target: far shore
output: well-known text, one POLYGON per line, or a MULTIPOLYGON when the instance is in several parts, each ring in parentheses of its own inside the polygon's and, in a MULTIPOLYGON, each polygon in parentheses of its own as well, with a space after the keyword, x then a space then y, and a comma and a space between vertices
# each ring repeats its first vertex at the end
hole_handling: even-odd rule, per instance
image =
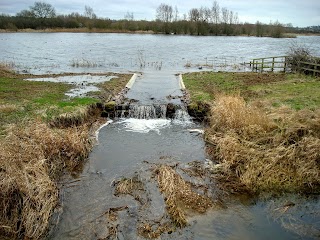
MULTIPOLYGON (((56 28, 36 29, 32 29, 29 28, 25 29, 19 29, 15 30, 9 29, 0 29, 0 33, 18 33, 16 32, 23 33, 118 33, 137 34, 166 34, 161 32, 157 33, 151 30, 147 31, 138 30, 136 31, 122 30, 106 29, 90 28, 56 28)), ((320 36, 320 33, 284 33, 282 38, 294 38, 298 36, 320 36)), ((241 35, 227 35, 230 36, 240 36, 255 37, 255 35, 239 34, 241 35)), ((217 36, 215 35, 204 35, 207 36, 217 36)), ((220 36, 228 36, 226 35, 217 35, 220 36)), ((175 32, 170 34, 175 35, 175 32)), ((265 37, 272 37, 270 36, 262 36, 265 37)), ((185 35, 189 35, 189 34, 183 34, 185 35)), ((191 36, 196 36, 194 35, 190 35, 191 36)))

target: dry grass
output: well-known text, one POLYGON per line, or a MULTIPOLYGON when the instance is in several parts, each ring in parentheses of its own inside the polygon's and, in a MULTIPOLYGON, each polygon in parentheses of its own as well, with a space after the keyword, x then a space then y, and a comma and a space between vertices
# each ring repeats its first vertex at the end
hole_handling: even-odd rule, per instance
POLYGON ((144 187, 141 181, 136 177, 129 179, 123 179, 118 182, 115 191, 115 195, 126 194, 133 195, 135 191, 140 190, 144 190, 144 187))
POLYGON ((320 185, 320 111, 303 110, 296 112, 287 108, 278 110, 273 112, 268 115, 260 110, 252 107, 244 102, 243 98, 231 96, 219 96, 216 100, 215 104, 212 108, 211 127, 206 134, 206 140, 211 143, 214 149, 213 153, 214 157, 222 162, 225 174, 229 175, 233 174, 239 177, 240 182, 255 192, 264 191, 285 191, 289 192, 300 191, 316 191, 320 185))
POLYGON ((7 236, 11 238, 39 239, 45 232, 48 226, 49 219, 58 201, 58 190, 54 180, 59 172, 62 171, 65 166, 72 169, 78 165, 86 158, 91 146, 88 136, 89 132, 89 128, 85 125, 62 130, 54 129, 49 128, 46 124, 39 122, 35 122, 20 126, 12 126, 6 137, 0 144, 0 186, 1 190, 0 197, 0 232, 1 236, 7 236))
POLYGON ((199 213, 205 213, 208 208, 212 207, 213 203, 211 199, 196 192, 192 190, 191 184, 183 180, 182 177, 173 170, 171 166, 161 165, 156 168, 155 172, 157 176, 158 185, 160 190, 165 196, 165 201, 168 214, 169 214, 176 226, 183 227, 187 225, 187 220, 186 211, 191 210, 195 211, 199 213))
POLYGON ((212 112, 213 117, 214 115, 213 124, 216 129, 233 129, 236 133, 251 136, 259 132, 268 132, 275 128, 275 124, 269 119, 267 115, 257 108, 246 104, 245 100, 239 96, 235 96, 217 95, 212 112))
POLYGON ((143 223, 138 226, 138 232, 140 236, 142 236, 147 239, 156 239, 160 237, 163 233, 171 233, 175 230, 171 225, 170 223, 159 224, 157 223, 143 223))
POLYGON ((3 114, 10 113, 17 111, 20 108, 17 105, 13 104, 0 104, 0 113, 5 113, 3 114))

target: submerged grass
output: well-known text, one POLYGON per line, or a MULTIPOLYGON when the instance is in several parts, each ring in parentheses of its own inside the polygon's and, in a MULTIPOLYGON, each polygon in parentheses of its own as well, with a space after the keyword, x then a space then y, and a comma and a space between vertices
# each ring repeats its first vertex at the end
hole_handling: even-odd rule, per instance
POLYGON ((205 137, 210 146, 212 158, 220 162, 219 168, 222 168, 222 174, 221 181, 226 181, 237 178, 239 185, 244 185, 250 190, 257 193, 266 192, 272 193, 287 192, 294 192, 319 193, 320 189, 320 133, 320 103, 319 96, 315 93, 320 91, 320 79, 297 74, 287 74, 230 73, 192 73, 184 76, 186 86, 190 92, 193 102, 202 99, 211 105, 210 115, 210 125, 206 131, 205 137), (205 97, 210 94, 210 98, 205 97), (221 81, 222 76, 225 80, 221 81))
POLYGON ((172 167, 165 165, 160 165, 155 171, 157 178, 159 188, 165 197, 165 202, 168 213, 173 221, 177 227, 185 227, 187 224, 186 211, 191 210, 195 211, 199 213, 205 213, 207 209, 213 206, 213 203, 211 199, 194 191, 191 186, 191 184, 182 179, 180 175, 174 171, 172 167))

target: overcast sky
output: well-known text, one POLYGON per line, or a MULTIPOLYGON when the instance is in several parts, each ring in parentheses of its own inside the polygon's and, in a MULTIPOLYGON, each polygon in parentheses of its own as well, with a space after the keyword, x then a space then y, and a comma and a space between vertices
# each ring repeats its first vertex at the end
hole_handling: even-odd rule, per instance
MULTIPOLYGON (((254 23, 259 20, 260 22, 267 23, 273 22, 277 20, 282 23, 291 23, 295 26, 302 27, 314 25, 320 25, 320 0, 222 0, 218 1, 219 5, 233 11, 238 13, 240 22, 247 22, 254 23)), ((156 13, 156 8, 162 3, 168 4, 173 7, 177 6, 179 13, 181 17, 192 8, 198 8, 202 6, 211 7, 214 0, 174 0, 172 1, 166 0, 82 0, 42 0, 51 4, 56 10, 57 14, 68 14, 74 12, 83 13, 85 5, 92 7, 95 14, 99 17, 114 19, 122 19, 127 12, 133 13, 135 20, 154 20, 156 13)), ((34 4, 35 0, 0 0, 0 13, 13 15, 22 10, 27 9, 34 4)))

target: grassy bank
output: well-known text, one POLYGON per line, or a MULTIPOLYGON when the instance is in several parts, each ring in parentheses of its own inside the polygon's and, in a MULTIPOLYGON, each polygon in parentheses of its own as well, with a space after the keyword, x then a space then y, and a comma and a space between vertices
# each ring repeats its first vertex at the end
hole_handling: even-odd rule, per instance
POLYGON ((220 73, 212 73, 202 72, 183 75, 185 84, 190 93, 193 104, 206 102, 210 107, 210 126, 206 131, 205 137, 209 145, 209 151, 214 161, 220 163, 221 172, 220 179, 222 184, 231 179, 237 179, 232 184, 243 184, 253 192, 271 192, 275 193, 284 192, 319 192, 320 180, 320 128, 320 100, 317 92, 320 92, 320 79, 294 74, 220 73))
POLYGON ((124 87, 131 75, 121 75, 108 83, 103 84, 103 91, 98 99, 93 97, 75 98, 68 98, 63 94, 73 86, 67 84, 25 81, 19 76, 5 69, 0 69, 0 76, 0 189, 0 237, 11 239, 36 239, 41 238, 48 228, 49 221, 54 209, 58 203, 59 190, 56 183, 63 171, 76 169, 82 165, 92 147, 91 130, 93 125, 100 115, 101 109, 100 99, 108 98, 124 87))

